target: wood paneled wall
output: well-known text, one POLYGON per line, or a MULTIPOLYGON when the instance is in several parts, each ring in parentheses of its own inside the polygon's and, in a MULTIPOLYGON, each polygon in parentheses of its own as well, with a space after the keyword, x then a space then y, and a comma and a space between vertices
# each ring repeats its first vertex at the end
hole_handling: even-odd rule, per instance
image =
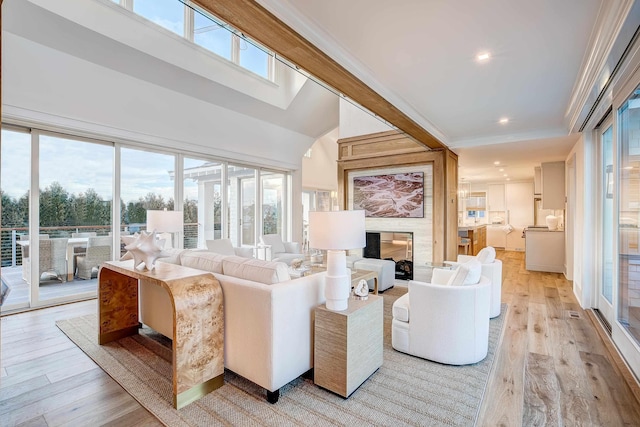
POLYGON ((428 150, 400 131, 388 131, 368 135, 339 139, 338 164, 338 183, 340 207, 345 210, 349 199, 348 190, 349 186, 348 177, 349 172, 372 169, 389 168, 417 165, 433 164, 433 261, 455 260, 457 256, 457 155, 447 149, 428 150))

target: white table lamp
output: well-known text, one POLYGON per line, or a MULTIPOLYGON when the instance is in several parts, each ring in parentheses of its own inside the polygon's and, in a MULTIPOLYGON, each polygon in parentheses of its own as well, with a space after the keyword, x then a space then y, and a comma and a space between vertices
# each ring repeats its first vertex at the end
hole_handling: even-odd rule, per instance
POLYGON ((363 210, 346 211, 309 212, 309 244, 310 248, 327 250, 327 272, 325 290, 326 308, 333 311, 347 310, 351 284, 351 276, 350 271, 346 266, 346 250, 351 249, 362 248, 366 245, 365 232, 365 216, 363 210))
MULTIPOLYGON (((184 217, 182 211, 154 210, 147 210, 147 232, 155 231, 160 234, 182 232, 184 227, 184 217)), ((162 237, 169 237, 169 247, 173 247, 172 240, 172 234, 169 234, 162 237)))

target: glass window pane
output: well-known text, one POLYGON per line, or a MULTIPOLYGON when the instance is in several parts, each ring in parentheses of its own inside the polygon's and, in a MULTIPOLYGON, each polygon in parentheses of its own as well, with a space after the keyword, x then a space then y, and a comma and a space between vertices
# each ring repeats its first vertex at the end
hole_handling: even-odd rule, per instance
POLYGON ((618 298, 619 308, 618 320, 636 340, 640 344, 640 281, 636 279, 640 272, 640 260, 638 223, 640 223, 640 96, 637 87, 633 94, 619 110, 619 126, 620 132, 619 151, 620 157, 618 177, 619 175, 618 197, 619 223, 618 227, 619 239, 619 294, 618 298))
POLYGON ((232 44, 232 36, 231 32, 224 28, 214 21, 195 10, 194 15, 194 43, 199 45, 226 59, 231 60, 232 44))
POLYGON ((262 190, 262 210, 263 234, 280 234, 283 238, 287 237, 283 235, 285 192, 285 175, 281 173, 265 172, 261 172, 262 190))
POLYGON ((122 223, 125 232, 135 233, 141 230, 146 230, 146 210, 174 210, 174 156, 160 153, 156 153, 132 149, 123 148, 121 152, 121 207, 122 223))
POLYGON ((31 152, 30 148, 31 134, 2 130, 1 134, 0 173, 0 184, 2 217, 1 248, 2 281, 8 286, 9 291, 1 309, 6 310, 13 307, 28 306, 29 300, 29 286, 25 280, 25 264, 22 256, 27 256, 28 252, 23 252, 22 246, 15 242, 28 238, 30 169, 31 159, 31 152))
POLYGON ((228 211, 227 222, 227 227, 228 235, 234 246, 240 246, 244 245, 253 246, 256 244, 255 230, 255 211, 256 207, 255 200, 255 169, 238 166, 229 165, 227 172, 228 211))
POLYGON ((113 167, 113 146, 104 145, 53 136, 41 135, 39 140, 40 160, 40 228, 39 233, 50 238, 40 240, 40 278, 40 300, 60 297, 60 282, 74 281, 73 286, 66 295, 85 292, 97 292, 97 282, 89 279, 96 278, 99 264, 112 258, 110 241, 113 167), (89 235, 107 237, 101 246, 90 249, 89 235))
POLYGON ((265 78, 268 78, 268 59, 269 55, 252 44, 246 41, 241 39, 240 43, 239 64, 243 67, 265 78))
POLYGON ((184 36, 184 4, 176 0, 134 0, 133 7, 134 12, 159 25, 181 36, 184 36))
POLYGON ((206 240, 221 239, 221 172, 223 165, 218 162, 184 158, 184 169, 184 244, 184 248, 206 248, 206 240))

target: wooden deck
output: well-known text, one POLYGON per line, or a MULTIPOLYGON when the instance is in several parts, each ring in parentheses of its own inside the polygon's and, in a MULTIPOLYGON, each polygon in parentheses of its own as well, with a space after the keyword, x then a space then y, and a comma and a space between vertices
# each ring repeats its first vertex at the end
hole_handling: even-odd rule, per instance
MULTIPOLYGON (((591 319, 590 312, 580 309, 571 290, 571 284, 561 274, 529 272, 524 269, 524 253, 499 251, 498 255, 504 262, 503 301, 509 304, 506 329, 482 407, 478 426, 518 426, 549 425, 612 426, 639 425, 640 406, 624 377, 630 373, 621 369, 610 349, 606 337, 591 319)), ((159 425, 156 419, 134 400, 59 331, 55 324, 56 320, 96 312, 96 301, 77 303, 2 317, 0 322, 2 350, 0 368, 0 425, 100 425, 125 426, 159 425)))
MULTIPOLYGON (((79 294, 91 292, 97 295, 97 278, 89 280, 78 279, 71 281, 63 282, 54 279, 41 282, 39 288, 40 300, 48 300, 63 297, 70 297, 79 294)), ((22 266, 16 267, 3 267, 1 270, 2 279, 10 289, 7 300, 5 301, 4 306, 27 303, 29 298, 29 285, 22 278, 22 266)))

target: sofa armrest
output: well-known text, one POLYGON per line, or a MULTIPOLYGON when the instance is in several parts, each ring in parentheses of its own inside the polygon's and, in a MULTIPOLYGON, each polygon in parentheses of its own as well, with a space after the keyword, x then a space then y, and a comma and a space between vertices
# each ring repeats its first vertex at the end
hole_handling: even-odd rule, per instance
POLYGON ((299 254, 301 254, 300 244, 297 242, 283 242, 285 247, 285 251, 288 253, 299 254))
POLYGON ((296 378, 313 367, 313 319, 315 307, 324 302, 324 278, 327 273, 319 273, 271 285, 263 284, 220 274, 214 274, 223 287, 225 314, 225 367, 270 391, 274 391, 296 378))
POLYGON ((467 255, 458 255, 457 259, 458 263, 463 263, 476 258, 475 256, 467 255))

